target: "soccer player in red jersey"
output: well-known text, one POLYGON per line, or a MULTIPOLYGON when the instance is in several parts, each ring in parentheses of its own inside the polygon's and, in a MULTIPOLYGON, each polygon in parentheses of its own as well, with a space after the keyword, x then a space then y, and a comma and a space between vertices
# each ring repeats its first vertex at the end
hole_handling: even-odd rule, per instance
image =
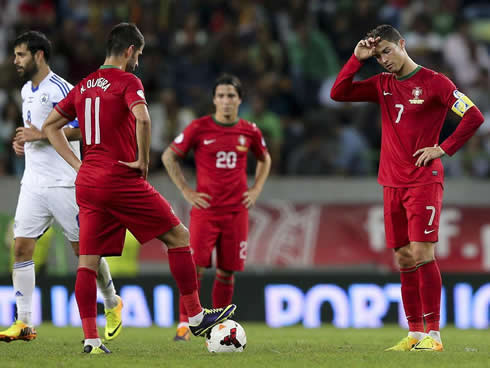
POLYGON ((75 288, 75 292, 85 337, 84 353, 97 354, 111 352, 101 343, 96 326, 96 271, 101 256, 121 256, 127 228, 142 244, 156 237, 167 245, 170 269, 179 289, 181 297, 190 316, 190 329, 193 334, 204 336, 209 329, 232 315, 237 306, 231 304, 225 308, 210 310, 202 308, 199 300, 195 267, 189 244, 189 233, 176 216, 168 203, 146 180, 149 161, 150 133, 151 124, 141 80, 131 73, 136 67, 144 46, 143 36, 134 24, 121 23, 111 30, 106 46, 106 57, 104 65, 81 81, 52 111, 43 125, 43 129, 54 148, 78 173, 76 181, 76 197, 80 210, 80 255, 75 288), (71 151, 61 129, 77 115, 84 144, 84 153, 82 163, 71 151))
POLYGON ((405 41, 397 30, 389 25, 380 25, 368 33, 366 38, 359 41, 355 48, 354 53, 339 73, 331 92, 332 99, 339 101, 368 101, 380 104, 382 119, 382 142, 378 181, 383 186, 385 231, 387 246, 394 249, 395 262, 400 266, 402 300, 409 326, 409 335, 387 350, 404 351, 443 351, 439 329, 441 288, 441 277, 434 252, 434 246, 438 240, 439 218, 442 204, 444 171, 440 158, 445 154, 452 155, 472 136, 483 121, 482 114, 469 98, 459 91, 446 76, 418 65, 410 58, 405 47, 405 41), (364 61, 373 56, 386 71, 363 81, 353 82, 354 76, 361 67, 364 61), (449 109, 462 118, 457 129, 439 145, 439 135, 449 109), (426 326, 424 333, 424 318, 426 326))
MULTIPOLYGON (((270 171, 271 159, 261 132, 255 124, 238 117, 238 110, 242 100, 242 88, 240 80, 234 76, 225 74, 217 79, 213 88, 213 100, 216 110, 215 115, 202 117, 191 122, 166 150, 161 158, 171 178, 181 191, 185 199, 192 205, 190 227, 190 240, 197 271, 198 285, 205 269, 212 265, 212 252, 215 247, 217 257, 216 274, 212 292, 213 308, 219 308, 231 303, 234 289, 234 271, 243 271, 247 252, 248 222, 248 209, 253 206, 260 194, 270 171), (192 190, 184 177, 178 161, 193 149, 197 175, 197 188, 192 190), (246 176, 247 156, 249 150, 256 156, 257 163, 254 183, 249 189, 246 176)), ((180 321, 175 340, 188 340, 190 335, 188 329, 188 311, 180 299, 180 321)))

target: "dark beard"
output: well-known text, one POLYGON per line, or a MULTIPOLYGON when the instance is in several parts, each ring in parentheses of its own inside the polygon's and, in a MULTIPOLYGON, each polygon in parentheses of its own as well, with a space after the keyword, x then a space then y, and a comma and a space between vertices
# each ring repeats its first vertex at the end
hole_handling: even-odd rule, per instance
POLYGON ((36 64, 34 62, 29 64, 23 69, 24 73, 23 74, 19 74, 22 80, 28 81, 30 80, 37 74, 39 70, 36 64))

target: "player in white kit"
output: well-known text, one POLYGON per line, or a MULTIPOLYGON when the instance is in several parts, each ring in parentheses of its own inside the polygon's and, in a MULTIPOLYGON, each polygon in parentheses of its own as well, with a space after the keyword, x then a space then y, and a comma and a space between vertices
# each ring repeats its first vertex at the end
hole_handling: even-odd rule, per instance
MULTIPOLYGON (((14 248, 15 260, 12 277, 17 307, 17 319, 11 327, 0 332, 0 341, 29 340, 36 339, 37 333, 31 322, 32 296, 35 285, 35 273, 33 255, 36 241, 50 227, 55 219, 60 225, 78 257, 79 236, 78 209, 75 198, 75 184, 76 172, 55 150, 41 131, 44 121, 55 105, 67 95, 73 86, 51 71, 48 63, 51 51, 51 44, 44 34, 34 31, 29 31, 19 36, 14 42, 15 64, 18 74, 27 81, 21 90, 24 127, 18 128, 12 145, 17 155, 25 155, 25 167, 15 216, 14 231, 15 243, 14 248)), ((97 285, 104 298, 106 321, 105 339, 111 340, 118 336, 122 327, 121 319, 122 301, 115 291, 107 262, 101 257, 97 279, 97 285)), ((75 154, 80 158, 80 131, 76 119, 63 130, 75 154)))

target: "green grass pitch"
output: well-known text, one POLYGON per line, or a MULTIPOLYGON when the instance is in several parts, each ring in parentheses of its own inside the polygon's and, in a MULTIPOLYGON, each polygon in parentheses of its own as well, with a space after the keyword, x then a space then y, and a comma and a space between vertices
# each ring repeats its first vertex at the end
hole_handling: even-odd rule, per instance
POLYGON ((418 367, 490 367, 490 330, 460 330, 450 327, 445 328, 442 333, 445 349, 444 353, 424 352, 383 352, 383 349, 397 342, 406 332, 397 326, 389 326, 379 329, 336 329, 328 325, 318 329, 306 329, 301 326, 273 329, 258 323, 243 323, 248 339, 247 347, 243 353, 225 354, 211 354, 207 352, 203 338, 192 338, 189 343, 181 342, 177 343, 172 340, 175 328, 124 328, 117 340, 106 344, 113 353, 109 355, 82 355, 82 332, 80 328, 56 328, 49 324, 44 324, 38 327, 38 338, 31 342, 16 341, 11 343, 0 343, 0 368, 19 367, 70 367, 112 367, 116 368, 129 367, 210 367, 214 368, 225 367, 360 367, 364 368, 375 367, 411 368, 418 367))

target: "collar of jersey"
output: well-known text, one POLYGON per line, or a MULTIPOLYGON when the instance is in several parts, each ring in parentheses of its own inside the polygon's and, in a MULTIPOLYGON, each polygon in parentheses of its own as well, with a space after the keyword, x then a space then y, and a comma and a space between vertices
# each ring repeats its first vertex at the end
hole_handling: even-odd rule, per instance
POLYGON ((106 69, 113 68, 120 69, 119 67, 112 65, 103 65, 98 68, 100 69, 106 69))
POLYGON ((237 124, 238 123, 240 119, 238 117, 236 121, 230 124, 220 123, 222 122, 217 121, 214 115, 211 115, 213 121, 218 125, 225 127, 231 127, 237 124))
POLYGON ((398 81, 402 81, 407 79, 411 77, 416 74, 419 70, 421 70, 422 67, 419 64, 413 71, 405 76, 401 77, 402 78, 397 78, 398 81))

